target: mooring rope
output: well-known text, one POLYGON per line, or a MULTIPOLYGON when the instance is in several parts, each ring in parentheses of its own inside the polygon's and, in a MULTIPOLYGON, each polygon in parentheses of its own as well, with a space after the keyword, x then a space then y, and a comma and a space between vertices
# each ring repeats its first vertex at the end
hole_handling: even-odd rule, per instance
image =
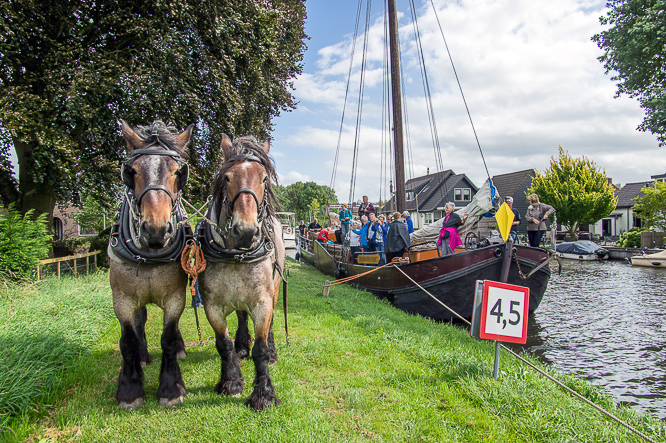
MULTIPOLYGON (((582 401, 616 422, 645 440, 651 443, 656 443, 656 441, 650 438, 638 430, 602 408, 581 395, 522 357, 501 343, 500 344, 501 348, 502 348, 518 359, 532 368, 556 384, 582 401)), ((471 326, 471 323, 446 305, 410 277, 397 266, 395 268, 433 299, 459 318, 469 326, 471 326)))
POLYGON ((378 270, 391 265, 395 263, 400 263, 405 261, 399 257, 395 257, 392 261, 381 266, 376 267, 370 270, 363 273, 348 277, 346 277, 336 280, 331 281, 323 284, 324 288, 351 281, 374 272, 378 270))

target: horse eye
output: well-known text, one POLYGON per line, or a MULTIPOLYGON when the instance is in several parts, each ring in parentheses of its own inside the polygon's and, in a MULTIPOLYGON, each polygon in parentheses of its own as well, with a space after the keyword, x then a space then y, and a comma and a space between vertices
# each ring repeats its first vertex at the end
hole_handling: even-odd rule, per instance
POLYGON ((267 180, 267 176, 264 176, 262 181, 262 185, 264 182, 265 184, 267 180))
POLYGON ((230 179, 228 175, 225 175, 224 179, 226 183, 230 183, 231 180, 230 179))

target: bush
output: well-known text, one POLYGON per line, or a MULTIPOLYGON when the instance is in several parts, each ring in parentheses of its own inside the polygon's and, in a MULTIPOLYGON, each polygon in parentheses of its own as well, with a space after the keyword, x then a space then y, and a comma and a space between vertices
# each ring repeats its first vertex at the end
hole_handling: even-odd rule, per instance
POLYGON ((622 234, 616 244, 619 247, 631 248, 634 247, 641 247, 641 232, 645 232, 648 231, 648 228, 632 228, 631 230, 622 234))
POLYGON ((53 241, 52 246, 54 253, 54 257, 64 257, 76 254, 86 252, 85 250, 90 242, 90 238, 84 237, 70 237, 70 238, 53 241))
POLYGON ((48 225, 45 213, 32 220, 33 210, 28 211, 25 215, 21 215, 12 202, 7 209, 0 214, 0 274, 13 279, 29 278, 41 259, 48 257, 49 245, 51 238, 48 233, 48 225))

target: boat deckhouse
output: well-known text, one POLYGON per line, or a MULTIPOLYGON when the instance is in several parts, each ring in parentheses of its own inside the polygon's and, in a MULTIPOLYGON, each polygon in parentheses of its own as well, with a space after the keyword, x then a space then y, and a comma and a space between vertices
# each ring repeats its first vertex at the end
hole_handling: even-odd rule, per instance
MULTIPOLYGON (((410 212, 414 228, 418 228, 442 218, 444 213, 444 205, 448 202, 453 202, 457 209, 467 206, 479 189, 465 174, 455 174, 451 169, 415 178, 408 180, 405 185, 406 201, 406 210, 410 212)), ((382 213, 390 213, 395 206, 394 196, 382 208, 382 213)))

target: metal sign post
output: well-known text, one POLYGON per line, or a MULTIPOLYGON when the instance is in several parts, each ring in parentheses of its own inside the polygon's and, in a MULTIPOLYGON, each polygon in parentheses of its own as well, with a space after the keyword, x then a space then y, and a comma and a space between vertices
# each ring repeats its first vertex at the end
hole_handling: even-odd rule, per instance
POLYGON ((486 281, 477 281, 476 287, 471 330, 471 336, 478 339, 495 340, 495 357, 493 373, 494 379, 498 379, 501 342, 526 343, 529 306, 529 288, 504 283, 485 280, 486 281))

